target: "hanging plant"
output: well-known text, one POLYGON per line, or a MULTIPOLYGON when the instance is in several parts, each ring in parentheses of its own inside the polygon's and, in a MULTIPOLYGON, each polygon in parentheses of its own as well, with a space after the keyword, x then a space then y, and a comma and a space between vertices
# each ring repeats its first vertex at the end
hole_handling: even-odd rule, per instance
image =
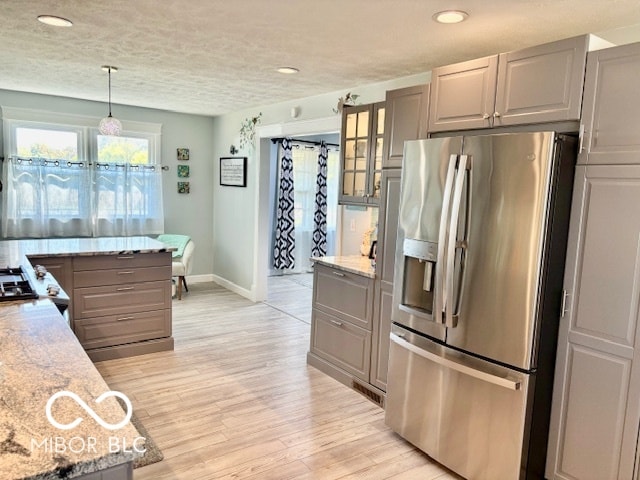
POLYGON ((262 111, 258 115, 250 118, 246 118, 241 124, 240 133, 240 147, 242 148, 246 146, 251 148, 254 144, 255 136, 255 130, 256 126, 260 123, 262 115, 262 111))

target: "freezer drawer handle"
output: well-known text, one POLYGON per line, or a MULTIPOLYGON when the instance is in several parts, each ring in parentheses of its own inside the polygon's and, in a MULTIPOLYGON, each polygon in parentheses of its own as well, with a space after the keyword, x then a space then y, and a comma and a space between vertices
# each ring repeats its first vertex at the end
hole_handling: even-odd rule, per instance
POLYGON ((521 385, 520 381, 510 379, 497 376, 481 371, 442 357, 420 348, 399 337, 399 336, 391 332, 390 338, 393 342, 415 354, 444 367, 475 378, 512 390, 519 390, 521 385))
POLYGON ((333 271, 333 275, 340 277, 345 277, 345 274, 340 272, 333 271))

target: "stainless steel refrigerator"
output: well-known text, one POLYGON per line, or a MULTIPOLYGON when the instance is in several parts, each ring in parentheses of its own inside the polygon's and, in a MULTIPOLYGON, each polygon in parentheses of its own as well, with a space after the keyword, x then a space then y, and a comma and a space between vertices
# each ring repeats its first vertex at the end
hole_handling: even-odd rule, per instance
POLYGON ((392 326, 385 420, 390 427, 441 463, 470 480, 503 480, 543 477, 558 328, 563 298, 562 285, 576 147, 575 138, 550 132, 536 132, 440 138, 406 142, 404 152, 393 299, 392 326))

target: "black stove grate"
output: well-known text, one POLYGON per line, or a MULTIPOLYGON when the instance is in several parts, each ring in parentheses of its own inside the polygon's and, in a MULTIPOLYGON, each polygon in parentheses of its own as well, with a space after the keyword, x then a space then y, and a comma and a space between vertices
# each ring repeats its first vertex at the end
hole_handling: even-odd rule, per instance
POLYGON ((8 301, 24 299, 30 299, 39 298, 29 279, 21 267, 11 268, 6 268, 0 268, 0 301, 8 301))

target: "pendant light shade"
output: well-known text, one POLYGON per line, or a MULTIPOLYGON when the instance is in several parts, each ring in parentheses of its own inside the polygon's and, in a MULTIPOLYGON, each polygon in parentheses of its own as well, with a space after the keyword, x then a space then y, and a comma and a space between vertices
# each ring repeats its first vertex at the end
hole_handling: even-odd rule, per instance
POLYGON ((109 66, 102 66, 102 70, 107 71, 108 73, 108 78, 109 98, 108 96, 109 111, 108 116, 102 119, 99 124, 99 130, 101 134, 105 135, 114 136, 119 136, 122 130, 122 125, 119 120, 112 116, 111 109, 111 72, 117 72, 117 67, 109 66))

